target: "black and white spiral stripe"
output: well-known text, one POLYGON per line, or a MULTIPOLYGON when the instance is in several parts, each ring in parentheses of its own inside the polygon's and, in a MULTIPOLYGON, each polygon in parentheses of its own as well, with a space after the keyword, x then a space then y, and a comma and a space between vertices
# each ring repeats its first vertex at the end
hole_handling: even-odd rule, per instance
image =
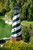
POLYGON ((20 14, 15 14, 13 18, 12 28, 11 37, 17 37, 21 35, 21 29, 20 20, 19 16, 20 18, 20 14))

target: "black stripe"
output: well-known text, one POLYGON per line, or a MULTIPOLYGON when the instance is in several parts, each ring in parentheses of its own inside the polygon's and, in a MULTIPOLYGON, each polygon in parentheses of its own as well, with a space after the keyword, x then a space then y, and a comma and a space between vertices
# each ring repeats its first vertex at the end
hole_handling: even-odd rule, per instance
POLYGON ((18 24, 12 27, 12 29, 19 26, 20 24, 19 22, 18 24))
POLYGON ((12 21, 15 22, 19 20, 19 19, 19 17, 14 20, 12 21))
POLYGON ((16 15, 20 14, 18 13, 17 13, 12 16, 14 17, 16 15))
POLYGON ((17 14, 13 14, 16 15, 20 13, 15 13, 17 14))
POLYGON ((22 37, 22 34, 18 35, 20 36, 16 36, 18 37, 22 37))
MULTIPOLYGON (((21 19, 17 20, 20 21, 20 20, 21 19)), ((13 21, 12 24, 14 23, 13 21)), ((15 22, 17 22, 16 20, 15 22)))
POLYGON ((11 35, 19 33, 21 31, 21 27, 20 29, 16 31, 11 33, 11 35))

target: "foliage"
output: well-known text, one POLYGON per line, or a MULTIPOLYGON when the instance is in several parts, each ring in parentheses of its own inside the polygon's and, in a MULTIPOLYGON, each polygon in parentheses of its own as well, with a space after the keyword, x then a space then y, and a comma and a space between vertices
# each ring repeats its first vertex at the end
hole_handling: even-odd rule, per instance
POLYGON ((11 41, 13 42, 7 41, 6 42, 4 46, 0 48, 2 50, 2 49, 5 50, 33 50, 33 45, 26 43, 22 40, 23 41, 17 41, 15 42, 11 41))
POLYGON ((9 3, 10 5, 9 0, 7 0, 6 5, 5 3, 5 7, 6 11, 9 11, 10 10, 9 5, 9 3))
POLYGON ((13 11, 11 10, 4 15, 7 15, 7 17, 12 19, 13 17, 13 11))
POLYGON ((33 4, 31 1, 32 4, 30 5, 29 12, 30 20, 33 20, 33 4))
MULTIPOLYGON (((22 37, 23 37, 24 41, 27 41, 28 42, 28 40, 30 41, 30 33, 29 33, 31 29, 31 27, 33 29, 33 21, 23 21, 21 23, 22 28, 21 28, 22 30, 21 30, 22 31, 22 37), (28 39, 29 38, 29 39, 28 39)), ((33 36, 33 35, 32 35, 33 36)))
MULTIPOLYGON (((2 14, 5 15, 5 13, 7 13, 7 12, 10 13, 11 10, 12 10, 12 12, 11 13, 13 12, 13 7, 17 4, 20 7, 20 14, 21 14, 21 17, 20 17, 22 21, 24 18, 25 20, 33 20, 33 0, 0 0, 0 16, 2 14), (5 10, 3 11, 3 10, 5 10), (4 11, 5 11, 5 12, 4 11)), ((11 16, 12 16, 12 13, 11 16)), ((10 15, 10 14, 9 15, 10 15)))
POLYGON ((33 44, 33 37, 30 37, 30 44, 33 44))
POLYGON ((30 36, 28 27, 26 26, 24 27, 23 25, 22 30, 22 35, 23 39, 25 42, 29 42, 30 36))

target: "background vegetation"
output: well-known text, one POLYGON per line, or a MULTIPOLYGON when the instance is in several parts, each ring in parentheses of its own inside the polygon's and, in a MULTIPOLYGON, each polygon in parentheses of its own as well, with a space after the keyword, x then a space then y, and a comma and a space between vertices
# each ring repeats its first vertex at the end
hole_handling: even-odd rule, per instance
POLYGON ((21 18, 20 16, 21 20, 25 19, 23 20, 33 20, 33 0, 0 0, 0 15, 3 16, 6 14, 7 15, 11 17, 12 18, 13 7, 17 4, 20 8, 20 10, 21 18))

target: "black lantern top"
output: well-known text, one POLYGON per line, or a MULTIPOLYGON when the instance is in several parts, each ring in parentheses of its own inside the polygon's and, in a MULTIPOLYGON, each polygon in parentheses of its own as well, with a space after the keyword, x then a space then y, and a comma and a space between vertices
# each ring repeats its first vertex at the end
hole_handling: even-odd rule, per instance
POLYGON ((14 8, 14 14, 19 14, 20 12, 20 8, 16 5, 14 8))
POLYGON ((20 10, 20 8, 16 5, 14 8, 14 10, 20 10))

